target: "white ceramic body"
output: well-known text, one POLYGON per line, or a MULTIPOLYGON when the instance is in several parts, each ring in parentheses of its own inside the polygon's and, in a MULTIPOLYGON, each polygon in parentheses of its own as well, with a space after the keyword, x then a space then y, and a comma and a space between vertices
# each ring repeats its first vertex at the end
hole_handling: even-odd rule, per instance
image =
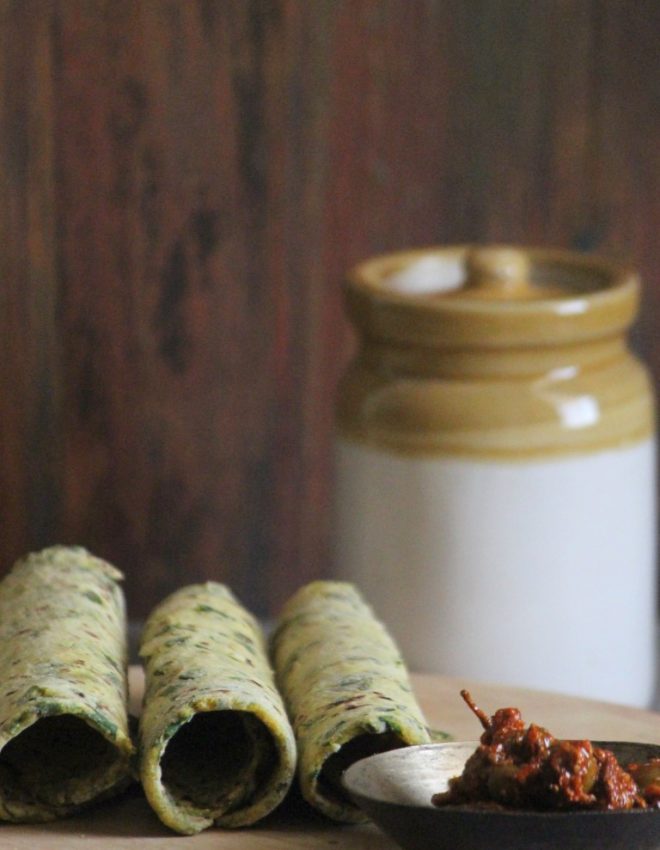
POLYGON ((340 438, 337 447, 336 511, 336 568, 341 577, 356 582, 397 638, 411 669, 564 692, 639 706, 649 706, 654 694, 656 582, 655 441, 650 439, 620 448, 540 459, 511 461, 397 454, 340 438))

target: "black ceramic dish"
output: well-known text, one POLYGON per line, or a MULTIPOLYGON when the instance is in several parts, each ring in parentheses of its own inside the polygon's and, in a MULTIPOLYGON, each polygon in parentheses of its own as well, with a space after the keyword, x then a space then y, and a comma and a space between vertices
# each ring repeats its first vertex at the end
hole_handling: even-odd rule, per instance
MULTIPOLYGON (((467 806, 438 808, 431 804, 431 795, 446 789, 449 778, 460 774, 467 758, 476 748, 477 742, 421 745, 373 755, 352 765, 343 776, 343 785, 349 795, 381 829, 406 850, 660 850, 660 810, 547 812, 487 810, 467 806)), ((628 743, 596 742, 601 746, 611 749, 623 764, 660 758, 660 745, 628 743)))

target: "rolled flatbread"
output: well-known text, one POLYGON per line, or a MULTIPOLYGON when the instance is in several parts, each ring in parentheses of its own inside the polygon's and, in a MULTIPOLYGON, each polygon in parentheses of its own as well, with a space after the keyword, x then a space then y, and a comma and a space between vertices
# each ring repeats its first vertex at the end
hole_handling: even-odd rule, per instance
POLYGON ((365 817, 343 792, 340 781, 342 772, 352 763, 371 754, 407 745, 426 743, 430 740, 425 721, 414 697, 403 660, 391 637, 352 584, 341 582, 317 581, 303 587, 286 603, 270 642, 277 680, 292 722, 299 754, 298 777, 302 795, 314 807, 336 821, 361 822, 365 817))
POLYGON ((18 822, 40 822, 65 816, 123 788, 130 780, 130 760, 134 750, 128 732, 126 669, 127 657, 124 597, 119 584, 123 576, 114 567, 79 547, 55 546, 29 555, 17 562, 0 584, 0 819, 18 822))
POLYGON ((277 691, 260 626, 223 584, 211 582, 182 588, 167 598, 152 612, 144 628, 140 652, 146 667, 146 690, 140 724, 140 775, 148 801, 163 823, 179 833, 192 834, 214 824, 229 827, 251 825, 272 811, 284 799, 295 773, 296 753, 294 736, 281 698, 277 691))

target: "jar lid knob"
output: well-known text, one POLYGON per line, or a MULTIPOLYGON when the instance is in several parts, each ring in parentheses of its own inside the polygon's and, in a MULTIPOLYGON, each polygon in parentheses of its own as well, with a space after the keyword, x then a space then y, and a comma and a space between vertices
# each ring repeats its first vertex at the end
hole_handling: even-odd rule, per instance
POLYGON ((529 261, 527 256, 524 252, 514 248, 494 246, 485 246, 472 248, 468 253, 466 259, 466 288, 483 290, 483 294, 495 297, 505 297, 511 295, 521 295, 530 290, 529 271, 529 261))

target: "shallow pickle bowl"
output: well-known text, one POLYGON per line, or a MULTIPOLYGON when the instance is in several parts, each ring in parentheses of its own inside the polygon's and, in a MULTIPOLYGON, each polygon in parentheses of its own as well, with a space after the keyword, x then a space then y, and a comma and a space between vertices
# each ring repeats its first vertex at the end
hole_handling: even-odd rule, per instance
MULTIPOLYGON (((466 760, 478 746, 476 741, 415 746, 374 755, 355 763, 344 773, 342 782, 351 799, 386 833, 406 850, 660 850, 660 810, 544 812, 517 810, 486 810, 471 806, 435 807, 431 802, 432 795, 446 789, 450 778, 461 773, 466 760)), ((593 742, 598 746, 612 750, 623 765, 660 757, 660 745, 616 742, 593 742)))

